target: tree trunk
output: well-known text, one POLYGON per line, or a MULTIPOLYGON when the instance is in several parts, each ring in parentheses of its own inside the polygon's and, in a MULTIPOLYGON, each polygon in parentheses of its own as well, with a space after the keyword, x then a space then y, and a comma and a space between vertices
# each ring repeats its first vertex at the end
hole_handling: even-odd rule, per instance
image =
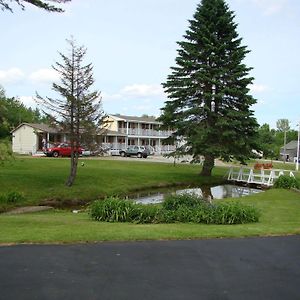
POLYGON ((71 154, 71 165, 70 174, 66 182, 66 186, 71 187, 73 184, 75 180, 77 172, 78 158, 78 153, 76 152, 71 154))
POLYGON ((200 174, 202 176, 211 176, 211 173, 214 166, 214 157, 210 155, 206 155, 204 156, 205 160, 204 161, 202 170, 200 174))

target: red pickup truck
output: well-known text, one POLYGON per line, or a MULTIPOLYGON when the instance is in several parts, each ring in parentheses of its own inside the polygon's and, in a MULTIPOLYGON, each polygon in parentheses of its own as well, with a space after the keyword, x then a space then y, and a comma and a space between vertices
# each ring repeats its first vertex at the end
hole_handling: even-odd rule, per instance
MULTIPOLYGON (((70 144, 66 143, 62 143, 58 145, 53 147, 48 148, 44 153, 49 157, 69 156, 71 156, 71 148, 70 144)), ((82 154, 83 149, 81 147, 77 147, 76 149, 75 147, 75 152, 77 152, 80 154, 82 154)))

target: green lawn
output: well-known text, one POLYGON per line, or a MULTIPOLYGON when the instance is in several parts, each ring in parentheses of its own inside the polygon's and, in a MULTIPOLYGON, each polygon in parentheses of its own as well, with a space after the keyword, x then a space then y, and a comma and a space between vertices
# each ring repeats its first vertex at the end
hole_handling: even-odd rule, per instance
MULTIPOLYGON (((75 214, 70 211, 63 210, 17 215, 0 215, 0 243, 66 243, 122 240, 173 239, 190 239, 220 237, 236 237, 255 236, 300 234, 300 193, 293 191, 272 189, 265 192, 242 198, 238 201, 254 205, 260 209, 262 215, 259 223, 239 225, 168 224, 141 225, 125 223, 107 223, 92 221, 86 212, 75 214)), ((56 199, 60 201, 67 199, 78 199, 91 200, 108 195, 124 195, 136 190, 160 186, 173 185, 182 183, 189 184, 196 184, 221 183, 227 168, 215 168, 213 177, 209 179, 199 177, 200 166, 180 164, 175 167, 171 164, 148 163, 140 160, 134 161, 89 160, 84 158, 85 166, 78 169, 78 177, 75 185, 71 188, 64 187, 64 182, 69 172, 69 159, 19 158, 13 164, 0 166, 0 175, 1 193, 12 191, 22 192, 27 199, 25 204, 38 203, 44 199, 56 199)))
POLYGON ((278 190, 269 190, 267 192, 243 198, 241 201, 255 205, 261 210, 262 215, 259 223, 246 224, 240 225, 219 225, 185 224, 162 224, 144 225, 124 223, 108 223, 92 221, 86 213, 75 214, 71 212, 61 211, 34 213, 19 215, 0 215, 0 243, 64 243, 110 241, 119 240, 123 241, 134 240, 188 239, 209 238, 259 236, 300 234, 300 194, 294 191, 278 190))
POLYGON ((4 194, 11 191, 15 191, 23 193, 26 199, 26 204, 36 204, 46 199, 67 200, 71 200, 76 199, 89 201, 111 195, 117 195, 122 196, 138 190, 143 190, 149 188, 183 184, 192 184, 192 185, 217 183, 222 182, 226 169, 222 168, 215 169, 214 177, 210 178, 202 178, 198 175, 200 171, 200 166, 194 165, 179 164, 174 167, 172 164, 160 163, 151 163, 139 160, 135 161, 122 160, 88 159, 80 159, 80 163, 78 167, 78 174, 74 185, 70 189, 64 185, 69 171, 69 159, 25 158, 19 158, 11 164, 6 164, 0 167, 0 183, 1 185, 0 194, 4 194), (85 161, 85 165, 81 166, 81 161, 85 161))

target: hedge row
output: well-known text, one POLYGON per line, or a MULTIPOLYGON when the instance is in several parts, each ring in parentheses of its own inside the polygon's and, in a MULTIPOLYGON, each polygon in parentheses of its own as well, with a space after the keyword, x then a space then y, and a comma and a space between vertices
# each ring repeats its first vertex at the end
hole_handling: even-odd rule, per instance
POLYGON ((131 201, 115 198, 108 198, 104 200, 98 200, 92 203, 90 210, 91 218, 98 221, 117 222, 154 223, 163 223, 186 222, 212 224, 240 224, 254 222, 258 222, 260 213, 256 208, 236 202, 220 202, 213 204, 207 202, 193 195, 185 194, 183 195, 171 195, 164 201, 162 205, 148 205, 136 204, 131 201))

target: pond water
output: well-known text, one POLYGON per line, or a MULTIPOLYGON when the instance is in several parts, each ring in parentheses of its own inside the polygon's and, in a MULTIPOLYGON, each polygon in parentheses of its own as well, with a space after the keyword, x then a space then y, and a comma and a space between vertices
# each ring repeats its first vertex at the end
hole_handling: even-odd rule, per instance
POLYGON ((210 201, 214 199, 235 198, 246 196, 253 194, 262 192, 262 190, 248 187, 244 186, 240 186, 227 184, 225 185, 220 185, 211 187, 181 188, 171 188, 166 190, 143 192, 138 193, 131 195, 130 199, 133 199, 136 203, 147 204, 154 204, 163 202, 165 196, 173 193, 178 194, 189 193, 194 194, 207 200, 210 201))

